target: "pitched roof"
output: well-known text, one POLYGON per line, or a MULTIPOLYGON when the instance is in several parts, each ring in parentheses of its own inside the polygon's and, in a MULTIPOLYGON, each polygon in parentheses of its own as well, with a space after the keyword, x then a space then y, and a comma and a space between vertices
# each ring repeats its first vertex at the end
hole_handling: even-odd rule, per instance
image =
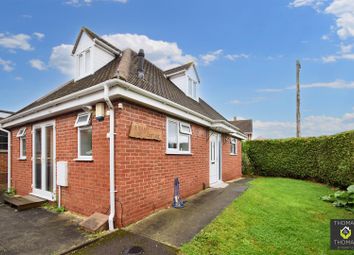
POLYGON ((16 112, 17 113, 22 112, 41 105, 51 101, 68 95, 81 90, 88 88, 112 78, 116 75, 118 65, 120 58, 116 58, 104 66, 93 74, 86 77, 77 81, 72 80, 66 83, 62 86, 51 92, 45 96, 40 98, 32 103, 23 108, 16 112))
POLYGON ((252 119, 247 119, 249 120, 238 120, 230 121, 230 123, 237 127, 244 133, 252 133, 253 131, 253 123, 252 119))
POLYGON ((95 39, 96 39, 102 42, 115 50, 119 52, 121 52, 121 50, 120 50, 110 43, 99 36, 89 29, 85 27, 82 27, 76 41, 72 51, 72 54, 74 54, 78 46, 80 40, 83 33, 86 32, 86 33, 92 40, 95 39))
MULTIPOLYGON (((116 77, 118 71, 120 78, 140 88, 165 98, 199 113, 214 120, 226 120, 223 116, 210 106, 206 102, 200 98, 198 102, 189 97, 165 76, 165 72, 149 61, 145 58, 144 65, 144 79, 139 79, 137 74, 138 64, 138 57, 137 53, 130 49, 127 49, 122 52, 122 56, 116 56, 116 58, 93 74, 77 81, 72 80, 58 89, 39 99, 17 112, 17 113, 22 112, 56 99, 90 87, 109 79, 116 77)), ((194 63, 189 63, 183 66, 192 65, 194 63)))
POLYGON ((187 63, 183 65, 167 70, 164 71, 164 74, 168 76, 169 75, 180 72, 180 71, 187 70, 195 63, 191 62, 188 62, 190 63, 187 63))

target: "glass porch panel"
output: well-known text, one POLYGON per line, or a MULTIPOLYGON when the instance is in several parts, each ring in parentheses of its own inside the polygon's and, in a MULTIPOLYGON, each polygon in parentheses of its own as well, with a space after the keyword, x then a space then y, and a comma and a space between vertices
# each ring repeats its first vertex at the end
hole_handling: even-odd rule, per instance
POLYGON ((35 176, 34 175, 35 182, 35 188, 37 189, 41 189, 42 187, 42 159, 41 155, 42 151, 42 141, 41 137, 42 133, 41 129, 35 129, 34 134, 34 140, 35 142, 34 147, 35 153, 34 151, 35 159, 35 172, 34 170, 35 176))
POLYGON ((48 191, 53 191, 53 163, 54 165, 53 158, 53 126, 49 126, 45 128, 46 136, 46 152, 45 150, 46 156, 46 176, 45 174, 46 181, 45 179, 46 185, 45 190, 48 191))

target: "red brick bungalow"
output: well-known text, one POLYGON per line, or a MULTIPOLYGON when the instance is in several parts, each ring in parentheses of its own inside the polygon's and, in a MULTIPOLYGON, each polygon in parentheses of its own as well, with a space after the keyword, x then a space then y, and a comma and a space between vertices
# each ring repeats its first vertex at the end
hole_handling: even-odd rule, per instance
POLYGON ((241 141, 247 137, 198 96, 200 83, 195 65, 191 63, 166 71, 160 69, 144 58, 143 50, 138 54, 129 49, 122 51, 84 27, 80 32, 72 52, 75 62, 75 78, 67 83, 0 122, 1 128, 11 131, 12 150, 11 154, 10 185, 21 195, 31 194, 53 201, 59 200, 66 209, 85 215, 90 215, 95 212, 109 214, 109 223, 110 229, 127 225, 143 218, 157 209, 172 205, 174 177, 179 177, 182 197, 187 197, 204 189, 241 176, 241 141), (62 174, 66 168, 68 173, 67 184, 62 174), (59 190, 58 181, 62 187, 59 190))

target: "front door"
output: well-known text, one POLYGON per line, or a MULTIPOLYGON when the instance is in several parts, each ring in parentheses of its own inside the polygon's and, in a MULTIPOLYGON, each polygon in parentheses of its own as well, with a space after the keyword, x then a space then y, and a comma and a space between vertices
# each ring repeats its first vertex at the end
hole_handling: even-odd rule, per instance
POLYGON ((33 194, 40 197, 53 201, 55 200, 55 158, 55 122, 47 122, 37 125, 33 126, 33 190, 33 194))
POLYGON ((220 179, 220 142, 221 138, 220 134, 216 133, 212 133, 211 132, 209 142, 210 140, 210 184, 212 184, 219 181, 220 179))

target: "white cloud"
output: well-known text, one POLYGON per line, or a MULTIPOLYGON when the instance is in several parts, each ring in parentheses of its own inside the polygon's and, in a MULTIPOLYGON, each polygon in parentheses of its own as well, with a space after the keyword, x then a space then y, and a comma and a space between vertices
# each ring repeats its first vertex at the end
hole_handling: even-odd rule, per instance
POLYGON ((0 59, 0 66, 1 66, 3 71, 8 72, 10 72, 14 70, 14 64, 13 62, 8 60, 3 60, 1 57, 0 59))
POLYGON ((210 63, 215 61, 222 55, 223 51, 222 49, 217 49, 219 50, 216 50, 200 56, 201 59, 204 64, 206 65, 210 64, 210 63))
POLYGON ((5 47, 3 48, 14 49, 12 50, 19 49, 27 51, 32 50, 33 50, 32 46, 30 45, 29 41, 31 38, 32 37, 26 34, 16 34, 16 35, 0 33, 0 46, 5 47))
POLYGON ((35 39, 42 40, 45 36, 45 34, 38 32, 34 32, 33 35, 37 38, 35 39))
POLYGON ((290 7, 294 7, 295 8, 309 6, 313 8, 318 11, 320 10, 320 8, 326 0, 295 0, 289 4, 290 7))
MULTIPOLYGON (((329 82, 319 82, 315 83, 301 84, 300 87, 302 89, 323 88, 336 89, 354 89, 354 81, 353 81, 335 80, 337 81, 329 82)), ((281 92, 289 90, 293 90, 297 87, 294 85, 282 88, 270 88, 258 89, 257 92, 266 92, 270 93, 275 92, 281 92)))
POLYGON ((47 69, 46 64, 42 61, 38 59, 33 59, 29 61, 30 65, 34 68, 38 70, 42 71, 47 69))
POLYGON ((126 3, 129 1, 127 0, 66 0, 65 3, 65 4, 76 7, 85 6, 89 6, 94 2, 111 2, 122 3, 126 3))
POLYGON ((339 60, 354 60, 354 54, 352 51, 354 45, 352 44, 347 44, 341 43, 339 47, 340 47, 340 51, 333 55, 330 55, 322 57, 322 61, 325 63, 331 63, 335 62, 339 60))
POLYGON ((147 59, 148 59, 159 67, 163 69, 168 69, 192 61, 196 60, 193 56, 183 53, 182 49, 178 47, 177 43, 151 39, 145 35, 131 34, 115 34, 105 35, 101 37, 103 38, 122 50, 129 48, 139 52, 139 49, 144 49, 147 59))
POLYGON ((16 76, 14 79, 17 81, 22 81, 24 79, 20 76, 16 76))
POLYGON ((249 55, 242 53, 240 54, 229 54, 225 55, 225 58, 231 61, 236 61, 240 59, 248 59, 249 57, 249 55))
MULTIPOLYGON (((346 113, 341 116, 334 117, 334 116, 319 115, 307 116, 302 120, 301 125, 302 136, 310 136, 329 135, 337 133, 354 129, 354 112, 346 113)), ((254 137, 277 138, 294 137, 296 129, 295 122, 287 121, 264 121, 254 120, 254 137)))
POLYGON ((325 10, 326 13, 334 15, 336 17, 337 33, 340 38, 343 39, 354 36, 354 1, 352 0, 333 0, 332 2, 325 10))
POLYGON ((325 41, 326 41, 330 39, 330 36, 328 35, 324 35, 320 38, 325 41))
POLYGON ((249 99, 243 100, 235 99, 229 102, 232 104, 241 105, 245 105, 257 103, 262 101, 266 98, 262 97, 254 97, 249 99))
POLYGON ((53 47, 50 57, 49 62, 49 66, 55 69, 60 71, 63 74, 71 78, 75 77, 74 76, 74 59, 71 55, 71 50, 72 52, 73 45, 63 44, 60 45, 55 47, 53 47))

